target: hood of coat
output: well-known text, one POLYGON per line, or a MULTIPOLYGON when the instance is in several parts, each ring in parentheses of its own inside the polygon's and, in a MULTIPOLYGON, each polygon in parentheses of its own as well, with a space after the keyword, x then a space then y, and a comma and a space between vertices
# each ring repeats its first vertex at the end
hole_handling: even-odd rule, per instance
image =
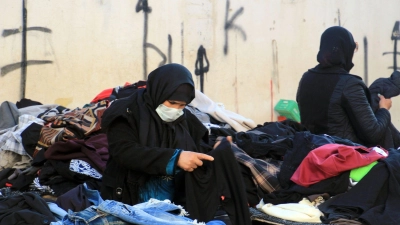
POLYGON ((174 93, 182 84, 186 84, 185 93, 189 96, 184 102, 190 103, 194 99, 195 95, 194 83, 190 71, 185 67, 179 64, 172 63, 164 65, 156 69, 149 74, 147 82, 146 90, 144 94, 144 98, 146 103, 150 108, 155 109, 161 104, 165 101, 169 99, 174 93))
POLYGON ((354 65, 352 61, 353 56, 356 48, 356 44, 351 33, 346 29, 342 27, 338 26, 334 26, 325 30, 321 36, 320 45, 319 51, 317 56, 317 60, 319 63, 315 69, 341 68, 348 72, 352 69, 354 65))

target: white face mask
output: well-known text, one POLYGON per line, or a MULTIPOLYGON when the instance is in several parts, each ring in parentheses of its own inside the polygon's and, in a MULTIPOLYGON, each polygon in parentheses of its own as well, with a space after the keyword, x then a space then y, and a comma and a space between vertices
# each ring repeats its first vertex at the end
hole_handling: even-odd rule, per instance
POLYGON ((163 104, 161 104, 157 107, 156 111, 157 113, 163 121, 168 122, 170 122, 174 121, 184 114, 183 109, 179 109, 173 108, 168 107, 163 104))

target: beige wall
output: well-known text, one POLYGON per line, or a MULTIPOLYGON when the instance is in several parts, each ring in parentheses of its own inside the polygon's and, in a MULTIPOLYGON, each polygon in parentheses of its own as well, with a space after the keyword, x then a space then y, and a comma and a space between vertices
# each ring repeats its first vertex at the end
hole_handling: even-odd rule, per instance
MULTIPOLYGON (((26 0, 27 18, 27 65, 25 97, 46 104, 56 103, 71 108, 81 107, 102 90, 145 78, 145 73, 157 68, 164 58, 152 48, 143 48, 144 37, 147 32, 147 42, 157 47, 166 58, 166 62, 182 63, 192 71, 196 85, 200 90, 200 78, 194 75, 194 71, 198 47, 205 46, 211 70, 204 76, 204 93, 216 102, 224 103, 226 109, 236 112, 259 123, 276 120, 277 113, 272 109, 279 99, 295 99, 298 82, 303 72, 317 64, 316 57, 321 33, 330 26, 340 25, 350 30, 360 47, 354 58, 355 67, 351 72, 364 78, 366 72, 368 84, 378 77, 388 77, 394 69, 388 68, 394 64, 393 54, 382 54, 394 51, 394 42, 391 37, 395 22, 400 20, 400 0, 279 0, 147 0, 152 12, 147 14, 147 21, 143 11, 135 12, 139 0, 26 0), (231 22, 227 29, 226 21, 231 22), (172 41, 169 45, 169 35, 172 41)), ((22 58, 22 32, 5 35, 5 31, 17 29, 22 30, 22 0, 0 0, 0 28, 3 34, 0 38, 0 67, 2 71, 0 78, 0 101, 17 102, 21 97, 21 69, 18 65, 22 58), (9 66, 14 63, 18 66, 12 70, 9 66)), ((400 126, 400 98, 393 100, 392 116, 394 123, 400 126)))

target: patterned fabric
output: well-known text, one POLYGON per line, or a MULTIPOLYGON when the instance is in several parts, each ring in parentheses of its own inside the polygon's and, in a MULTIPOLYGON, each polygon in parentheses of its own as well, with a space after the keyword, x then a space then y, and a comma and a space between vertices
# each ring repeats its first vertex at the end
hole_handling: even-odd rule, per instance
POLYGON ((22 141, 21 134, 27 127, 33 123, 43 124, 44 121, 33 116, 25 114, 19 117, 18 125, 11 128, 1 135, 0 136, 0 151, 3 150, 7 150, 12 151, 20 155, 28 155, 23 146, 22 141))
POLYGON ((33 181, 31 185, 29 187, 29 192, 33 192, 40 193, 38 194, 42 196, 45 195, 55 195, 55 193, 50 186, 45 185, 41 185, 39 179, 39 177, 36 177, 33 181))
POLYGON ((238 162, 244 165, 249 168, 252 172, 253 178, 261 189, 266 193, 270 193, 281 188, 278 181, 277 176, 279 172, 282 161, 276 160, 269 158, 265 160, 257 159, 251 157, 244 151, 237 146, 232 144, 232 149, 236 158, 238 162))
POLYGON ((82 160, 72 159, 70 162, 70 164, 69 169, 74 172, 86 175, 97 179, 101 179, 102 177, 102 175, 94 168, 88 163, 82 160))
POLYGON ((97 103, 89 105, 88 107, 82 108, 77 108, 73 110, 61 109, 57 108, 50 110, 43 114, 39 116, 42 119, 48 123, 50 128, 63 128, 62 133, 56 135, 60 135, 65 140, 78 138, 79 139, 83 138, 101 129, 101 119, 103 114, 105 110, 108 106, 108 101, 101 101, 97 103))

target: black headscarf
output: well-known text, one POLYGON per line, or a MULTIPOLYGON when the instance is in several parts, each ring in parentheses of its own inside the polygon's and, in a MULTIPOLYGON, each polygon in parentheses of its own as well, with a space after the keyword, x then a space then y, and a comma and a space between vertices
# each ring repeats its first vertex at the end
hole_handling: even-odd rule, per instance
MULTIPOLYGON (((177 90, 180 85, 185 84, 189 84, 192 88, 188 94, 188 98, 189 103, 193 100, 195 96, 194 83, 192 79, 192 76, 189 70, 183 66, 178 64, 168 64, 158 68, 150 73, 148 77, 146 91, 144 94, 144 98, 147 105, 154 110, 161 104, 165 101, 177 90)), ((174 100, 179 100, 177 99, 171 99, 174 100)))
POLYGON ((317 60, 319 63, 315 69, 323 69, 336 67, 342 68, 348 72, 351 70, 354 65, 352 62, 352 60, 356 46, 352 34, 346 29, 342 27, 338 26, 334 26, 325 30, 321 36, 320 44, 320 48, 317 56, 317 60))
POLYGON ((140 109, 140 132, 139 134, 141 143, 153 147, 160 147, 177 148, 194 151, 196 148, 188 131, 184 114, 176 120, 168 123, 161 120, 155 109, 170 97, 181 84, 190 84, 193 88, 190 103, 195 96, 194 85, 190 71, 182 65, 176 64, 167 64, 156 69, 149 74, 146 89, 143 95, 143 102, 146 106, 146 109, 140 109))
MULTIPOLYGON (((167 64, 156 69, 149 74, 146 87, 145 89, 141 89, 129 97, 117 100, 106 110, 103 116, 102 127, 105 131, 110 126, 113 120, 120 116, 126 117, 129 121, 133 118, 138 134, 140 144, 149 147, 158 147, 180 149, 192 151, 197 151, 195 140, 199 140, 199 137, 192 137, 189 132, 188 123, 187 119, 189 115, 186 109, 184 114, 176 120, 168 123, 161 120, 155 109, 172 95, 178 87, 183 84, 188 85, 191 89, 184 88, 188 94, 188 103, 194 99, 195 95, 194 84, 190 71, 182 65, 176 64, 167 64)), ((203 136, 207 130, 202 125, 200 121, 194 121, 191 118, 191 122, 197 123, 191 126, 200 126, 197 131, 199 136, 203 136)))

